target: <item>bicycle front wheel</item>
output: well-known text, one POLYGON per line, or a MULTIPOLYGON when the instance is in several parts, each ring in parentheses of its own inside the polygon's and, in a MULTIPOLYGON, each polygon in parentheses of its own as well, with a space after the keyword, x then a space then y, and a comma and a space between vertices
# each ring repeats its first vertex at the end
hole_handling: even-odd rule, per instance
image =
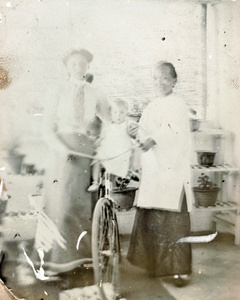
POLYGON ((109 283, 113 285, 115 292, 118 286, 119 259, 120 253, 119 236, 118 227, 117 223, 116 216, 113 210, 112 203, 109 199, 105 198, 100 198, 96 204, 93 216, 92 229, 92 254, 93 258, 94 278, 96 284, 102 287, 104 283, 109 283))

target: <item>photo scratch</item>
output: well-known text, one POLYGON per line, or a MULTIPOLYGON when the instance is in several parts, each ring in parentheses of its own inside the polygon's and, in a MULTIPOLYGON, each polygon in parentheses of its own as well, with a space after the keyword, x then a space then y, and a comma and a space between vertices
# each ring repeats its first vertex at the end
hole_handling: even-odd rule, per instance
POLYGON ((208 243, 214 240, 218 233, 216 232, 214 233, 209 235, 199 236, 192 236, 184 237, 178 240, 177 243, 208 243))
POLYGON ((41 280, 45 281, 43 280, 48 280, 49 278, 50 277, 46 277, 44 274, 43 263, 44 265, 43 257, 44 259, 44 253, 42 249, 38 249, 38 251, 40 259, 40 266, 39 270, 35 270, 35 269, 34 265, 32 261, 27 254, 24 248, 22 247, 21 247, 28 263, 32 268, 35 275, 37 279, 41 280))
POLYGON ((83 237, 87 234, 87 231, 83 231, 80 235, 77 241, 76 249, 78 250, 79 248, 80 242, 83 237))

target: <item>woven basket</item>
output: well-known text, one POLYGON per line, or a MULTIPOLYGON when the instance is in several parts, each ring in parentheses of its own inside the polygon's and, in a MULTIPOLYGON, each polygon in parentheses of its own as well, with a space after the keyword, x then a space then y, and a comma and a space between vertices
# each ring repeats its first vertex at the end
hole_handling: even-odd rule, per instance
POLYGON ((114 189, 110 192, 110 196, 112 197, 116 204, 117 209, 120 210, 130 210, 132 207, 134 202, 136 191, 139 188, 131 187, 127 187, 127 188, 120 190, 116 188, 114 189))
POLYGON ((195 201, 196 206, 201 206, 206 207, 211 206, 215 206, 218 194, 218 193, 220 190, 221 189, 217 187, 212 189, 203 189, 196 187, 193 188, 193 189, 195 201))

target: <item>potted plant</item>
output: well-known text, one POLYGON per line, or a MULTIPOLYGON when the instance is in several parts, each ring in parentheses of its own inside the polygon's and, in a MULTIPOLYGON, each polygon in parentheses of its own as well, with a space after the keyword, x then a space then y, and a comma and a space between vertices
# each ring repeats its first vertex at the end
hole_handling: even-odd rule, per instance
POLYGON ((16 174, 20 174, 24 157, 25 157, 25 155, 19 152, 19 144, 17 143, 13 143, 9 145, 9 147, 3 150, 3 158, 9 167, 12 173, 16 174))
POLYGON ((115 182, 115 186, 110 193, 111 196, 115 202, 118 209, 121 210, 128 210, 132 208, 134 202, 136 191, 139 188, 135 187, 128 187, 128 186, 131 181, 131 179, 137 181, 139 181, 139 179, 132 175, 126 178, 116 177, 115 182))
POLYGON ((198 178, 197 183, 198 181, 198 185, 197 187, 193 187, 193 190, 195 201, 196 206, 201 206, 206 207, 211 206, 215 206, 217 198, 218 193, 220 189, 216 184, 209 180, 209 176, 208 176, 203 173, 201 173, 201 174, 198 178))

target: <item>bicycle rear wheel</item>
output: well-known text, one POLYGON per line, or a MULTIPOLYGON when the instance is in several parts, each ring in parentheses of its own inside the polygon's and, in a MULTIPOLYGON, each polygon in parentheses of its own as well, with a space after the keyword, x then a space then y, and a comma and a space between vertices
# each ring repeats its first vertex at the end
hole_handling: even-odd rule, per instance
POLYGON ((94 278, 95 284, 102 288, 104 283, 108 283, 112 284, 115 291, 117 291, 118 287, 119 260, 120 252, 119 235, 117 222, 115 214, 113 208, 113 203, 109 199, 105 198, 100 198, 96 204, 93 216, 92 229, 92 254, 93 258, 94 278))

